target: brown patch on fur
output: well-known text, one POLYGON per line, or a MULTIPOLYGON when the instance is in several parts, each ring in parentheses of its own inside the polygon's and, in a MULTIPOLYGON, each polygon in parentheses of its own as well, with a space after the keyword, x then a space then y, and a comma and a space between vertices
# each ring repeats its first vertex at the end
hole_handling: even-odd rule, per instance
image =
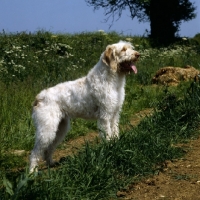
POLYGON ((199 77, 200 71, 191 66, 188 65, 183 68, 177 67, 166 67, 162 68, 157 71, 155 76, 152 79, 152 83, 156 84, 171 85, 177 85, 182 81, 196 80, 195 81, 199 80, 199 77))
POLYGON ((118 67, 116 62, 115 59, 114 50, 113 52, 114 48, 115 47, 108 46, 105 51, 104 54, 104 56, 102 60, 106 65, 111 67, 111 69, 113 72, 117 72, 118 67))
POLYGON ((121 51, 126 51, 128 49, 126 48, 128 47, 124 46, 121 51))

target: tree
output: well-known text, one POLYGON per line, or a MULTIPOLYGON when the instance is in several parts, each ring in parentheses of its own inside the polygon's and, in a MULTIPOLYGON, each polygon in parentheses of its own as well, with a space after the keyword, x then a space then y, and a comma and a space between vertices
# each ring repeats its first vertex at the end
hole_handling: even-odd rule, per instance
POLYGON ((112 18, 113 22, 116 16, 121 17, 122 13, 125 9, 129 9, 130 13, 130 16, 132 19, 136 17, 138 18, 139 22, 150 22, 150 38, 162 44, 167 44, 173 41, 177 35, 179 30, 180 24, 184 21, 188 21, 196 17, 196 15, 194 12, 196 9, 193 2, 192 4, 189 0, 85 0, 89 6, 93 6, 95 11, 101 7, 104 8, 106 17, 107 16, 106 20, 112 18))

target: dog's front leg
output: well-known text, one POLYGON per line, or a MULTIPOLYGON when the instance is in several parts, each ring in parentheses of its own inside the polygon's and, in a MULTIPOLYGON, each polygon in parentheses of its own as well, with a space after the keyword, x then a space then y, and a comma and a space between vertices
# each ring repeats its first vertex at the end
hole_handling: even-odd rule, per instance
POLYGON ((110 124, 111 120, 111 119, 104 118, 100 118, 99 120, 98 118, 98 125, 99 133, 100 137, 105 138, 108 140, 110 140, 112 138, 111 123, 110 124))
POLYGON ((111 120, 111 127, 112 137, 120 138, 119 137, 119 115, 120 114, 116 113, 115 114, 111 120))

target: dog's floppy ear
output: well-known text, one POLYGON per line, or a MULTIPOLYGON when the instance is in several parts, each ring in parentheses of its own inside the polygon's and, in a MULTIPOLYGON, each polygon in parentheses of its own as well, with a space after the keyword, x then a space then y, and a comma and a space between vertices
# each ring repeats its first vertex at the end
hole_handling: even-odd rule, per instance
POLYGON ((110 67, 113 72, 117 72, 117 64, 115 54, 115 48, 111 45, 107 46, 107 47, 104 53, 102 60, 106 65, 110 67))

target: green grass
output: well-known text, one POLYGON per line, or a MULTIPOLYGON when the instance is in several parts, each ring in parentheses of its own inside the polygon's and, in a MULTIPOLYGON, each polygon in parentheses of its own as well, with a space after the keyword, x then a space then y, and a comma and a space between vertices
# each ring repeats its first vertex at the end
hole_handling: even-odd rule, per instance
MULTIPOLYGON (((190 40, 180 42, 167 48, 151 48, 147 38, 120 35, 116 33, 106 33, 102 32, 92 33, 84 33, 73 35, 53 35, 52 33, 40 31, 34 34, 19 33, 7 35, 3 33, 0 34, 0 132, 0 199, 107 199, 116 197, 116 192, 128 184, 144 176, 156 173, 161 169, 158 164, 168 159, 178 158, 184 154, 181 148, 176 148, 173 144, 197 137, 200 109, 199 102, 200 87, 198 83, 183 83, 176 87, 152 86, 151 80, 156 71, 163 66, 180 66, 191 65, 198 69, 200 68, 200 51, 199 34, 190 40), (25 159, 26 155, 17 156, 11 153, 15 150, 23 150, 30 151, 34 143, 34 129, 31 117, 32 103, 36 95, 40 90, 64 81, 75 79, 86 74, 89 69, 96 63, 107 45, 120 40, 131 41, 142 55, 141 60, 137 63, 138 74, 127 76, 126 96, 120 120, 121 130, 121 139, 114 141, 88 144, 74 156, 69 156, 63 159, 59 168, 41 172, 37 175, 28 175, 26 168, 28 164, 25 159), (129 124, 131 117, 137 112, 146 108, 154 108, 154 114, 143 119, 136 128, 129 124)), ((72 129, 66 139, 77 137, 91 131, 96 131, 96 122, 77 119, 72 121, 72 129)))

